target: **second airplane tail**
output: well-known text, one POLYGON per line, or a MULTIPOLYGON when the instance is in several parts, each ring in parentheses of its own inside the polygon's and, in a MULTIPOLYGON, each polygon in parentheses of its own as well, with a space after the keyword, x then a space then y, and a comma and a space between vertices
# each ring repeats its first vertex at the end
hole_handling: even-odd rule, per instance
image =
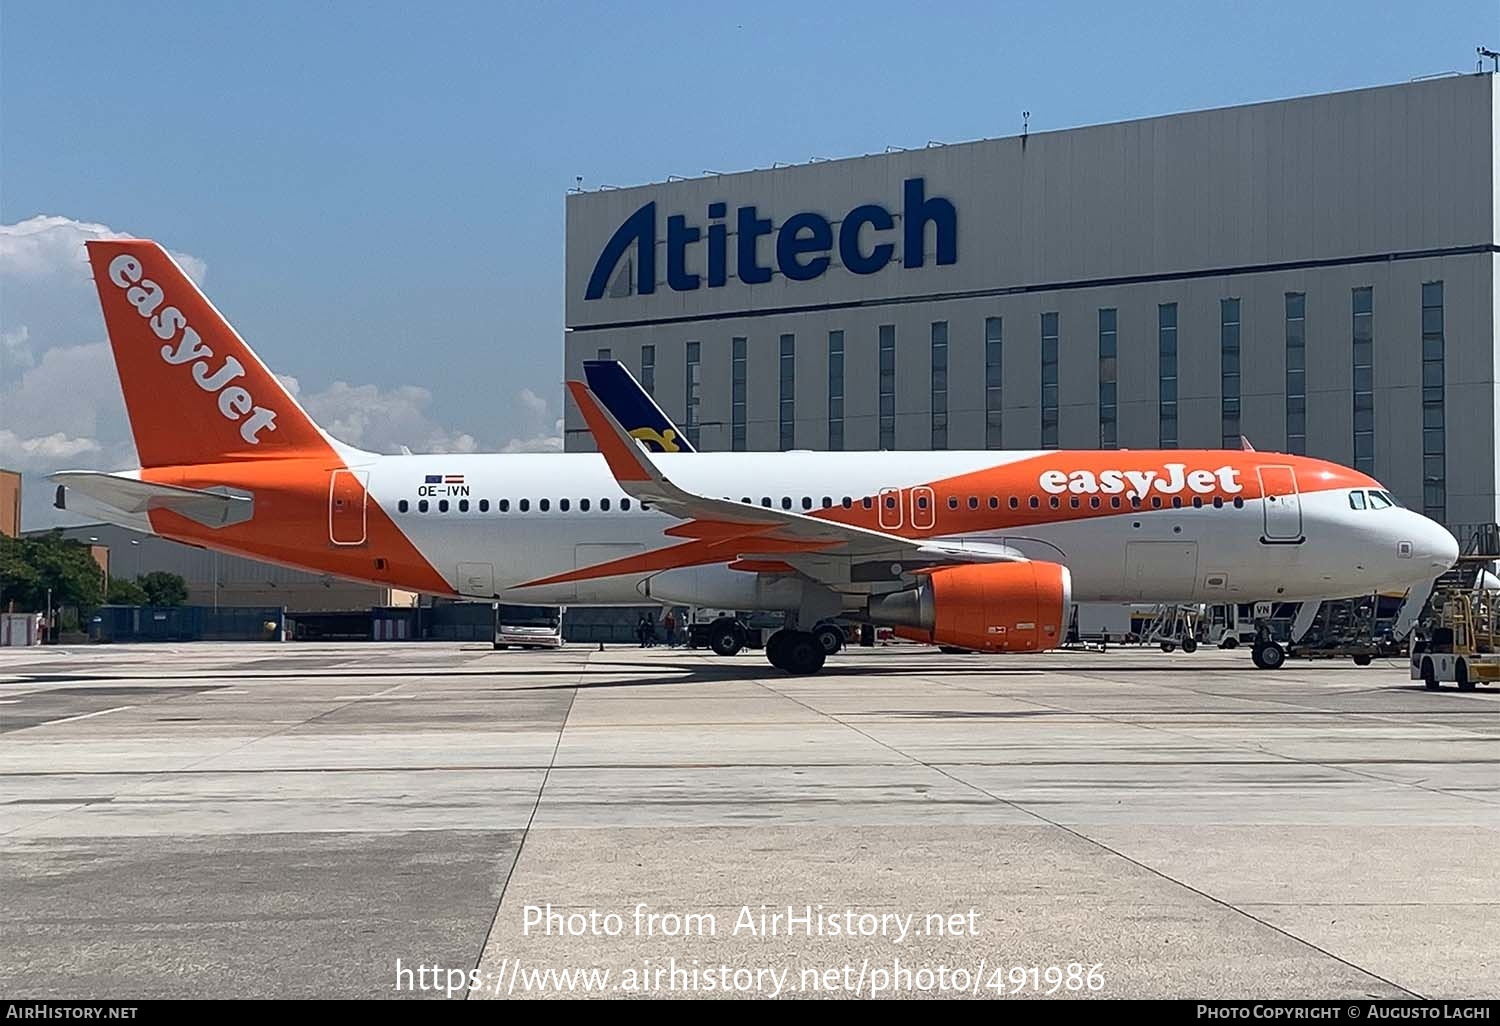
POLYGON ((157 243, 146 240, 105 240, 87 242, 88 254, 141 466, 145 468, 323 454, 329 451, 328 441, 277 378, 265 366, 168 253, 157 243))

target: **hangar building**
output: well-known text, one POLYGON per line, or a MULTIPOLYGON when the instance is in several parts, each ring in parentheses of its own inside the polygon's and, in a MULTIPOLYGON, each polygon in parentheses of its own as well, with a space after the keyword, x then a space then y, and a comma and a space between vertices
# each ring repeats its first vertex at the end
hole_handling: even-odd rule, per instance
MULTIPOLYGON (((1373 473, 1403 500, 1465 536, 1471 525, 1496 521, 1500 265, 1500 99, 1494 74, 1469 74, 1269 103, 568 195, 566 211, 566 372, 578 377, 582 361, 605 353, 626 362, 700 448, 715 450, 834 449, 1239 447, 1242 434, 1257 448, 1326 457, 1373 473)), ((592 448, 578 411, 567 409, 567 449, 592 448)))

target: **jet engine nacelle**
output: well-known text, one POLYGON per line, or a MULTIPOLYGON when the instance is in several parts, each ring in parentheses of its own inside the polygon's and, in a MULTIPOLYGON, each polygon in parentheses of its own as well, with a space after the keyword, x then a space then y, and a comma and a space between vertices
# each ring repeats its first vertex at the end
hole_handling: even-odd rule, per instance
POLYGON ((801 608, 808 581, 796 573, 774 574, 729 569, 728 565, 718 564, 665 570, 642 581, 638 588, 644 597, 665 604, 739 610, 787 610, 801 608))
POLYGON ((987 652, 1048 650, 1061 644, 1071 599, 1071 577, 1067 568, 1057 563, 1030 561, 1026 562, 969 564, 932 570, 916 588, 871 598, 868 609, 869 620, 878 624, 924 631, 929 642, 987 652))

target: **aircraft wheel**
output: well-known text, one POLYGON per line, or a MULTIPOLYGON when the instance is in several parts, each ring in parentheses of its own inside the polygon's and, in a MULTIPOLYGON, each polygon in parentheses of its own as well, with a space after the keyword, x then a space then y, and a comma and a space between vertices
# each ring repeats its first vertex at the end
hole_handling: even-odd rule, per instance
POLYGON ((1371 655, 1358 655, 1353 657, 1354 664, 1362 667, 1371 665, 1373 661, 1371 655))
POLYGON ((1195 638, 1185 638, 1182 643, 1182 648, 1184 652, 1190 654, 1196 651, 1198 644, 1195 638))
POLYGON ((1436 678, 1435 667, 1431 659, 1424 659, 1421 668, 1421 677, 1427 690, 1438 690, 1440 685, 1436 678))
POLYGON ((822 645, 826 655, 836 654, 843 647, 845 640, 842 630, 831 624, 825 624, 814 629, 813 633, 822 645))
POLYGON ((1285 651, 1277 642, 1265 642, 1255 646, 1252 651, 1252 661, 1259 669, 1279 669, 1284 664, 1286 657, 1285 651))
POLYGON ((783 665, 785 645, 789 632, 783 629, 775 632, 768 638, 764 646, 764 651, 769 662, 774 666, 781 669, 787 668, 783 665))
POLYGON ((796 631, 783 643, 781 668, 794 675, 809 675, 817 673, 823 666, 827 654, 817 637, 810 632, 796 631))
POLYGON ((722 618, 712 624, 709 631, 709 646, 718 656, 734 656, 743 649, 745 642, 744 631, 736 621, 722 618))
POLYGON ((1460 691, 1473 691, 1476 687, 1476 683, 1470 678, 1467 664, 1465 660, 1460 659, 1457 663, 1455 671, 1455 677, 1457 686, 1460 691))

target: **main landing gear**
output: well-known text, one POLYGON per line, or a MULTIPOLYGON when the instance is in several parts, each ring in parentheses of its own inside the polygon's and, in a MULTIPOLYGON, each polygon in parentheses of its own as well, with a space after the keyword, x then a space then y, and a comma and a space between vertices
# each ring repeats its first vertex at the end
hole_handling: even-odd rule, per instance
POLYGON ((770 636, 765 647, 767 657, 773 666, 795 675, 808 675, 817 673, 823 667, 827 653, 823 639, 813 632, 788 629, 782 629, 770 636))

